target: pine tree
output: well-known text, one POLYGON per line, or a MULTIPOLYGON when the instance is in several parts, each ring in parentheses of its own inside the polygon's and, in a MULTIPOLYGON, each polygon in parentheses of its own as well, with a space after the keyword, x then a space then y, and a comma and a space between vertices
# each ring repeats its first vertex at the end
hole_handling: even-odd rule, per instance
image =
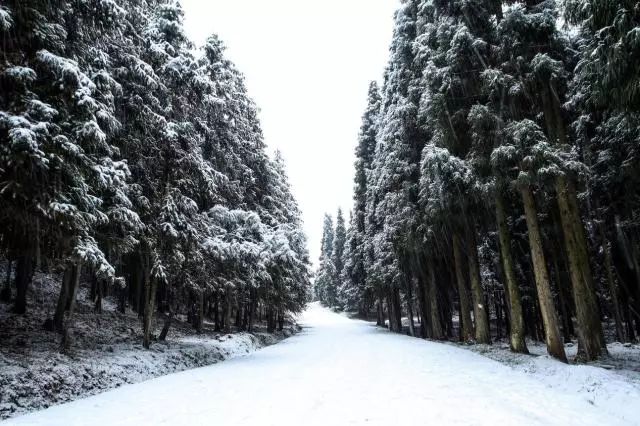
MULTIPOLYGON (((104 289, 116 294, 121 312, 129 305, 143 317, 144 347, 149 347, 153 338, 153 320, 157 311, 166 315, 160 339, 166 339, 173 317, 186 312, 197 330, 202 330, 206 304, 216 299, 216 326, 220 326, 220 309, 229 330, 233 311, 238 329, 250 328, 258 310, 270 311, 269 329, 281 328, 288 313, 301 311, 308 299, 310 270, 300 211, 290 190, 282 158, 278 154, 273 161, 267 156, 255 105, 248 95, 242 75, 225 56, 223 43, 213 35, 197 57, 183 29, 183 11, 175 0, 139 0, 132 2, 93 0, 83 2, 27 0, 0 6, 0 29, 6 61, 0 67, 0 175, 3 185, 0 219, 0 251, 16 265, 16 312, 25 312, 30 279, 41 263, 64 272, 52 326, 68 335, 75 298, 84 277, 89 276, 99 312, 104 289)), ((3 289, 3 297, 12 297, 10 282, 3 289)))
POLYGON ((616 323, 616 331, 619 340, 633 339, 636 332, 640 332, 640 315, 635 315, 636 331, 632 325, 633 311, 640 309, 640 268, 638 244, 638 227, 632 213, 637 207, 637 173, 633 172, 638 166, 637 136, 638 104, 636 71, 627 59, 638 54, 634 41, 638 22, 638 13, 633 3, 621 2, 587 1, 582 3, 570 1, 565 8, 565 18, 578 29, 577 47, 579 52, 579 58, 570 86, 570 109, 576 113, 572 128, 576 136, 576 142, 591 170, 587 187, 599 231, 602 257, 593 266, 603 263, 610 300, 611 310, 616 323), (633 271, 634 280, 617 279, 618 274, 627 269, 633 271), (614 254, 617 250, 624 252, 626 261, 616 265, 614 254), (626 302, 631 302, 636 308, 628 307, 626 302))
MULTIPOLYGON (((525 92, 527 105, 519 112, 520 116, 531 117, 531 101, 534 105, 533 111, 541 115, 541 123, 549 140, 559 148, 569 152, 571 147, 567 125, 567 115, 562 105, 567 89, 567 68, 571 62, 571 53, 567 47, 566 41, 558 31, 555 24, 557 13, 555 4, 541 2, 523 6, 514 7, 500 24, 500 49, 505 58, 507 69, 525 92)), ((566 252, 569 259, 569 268, 579 328, 580 351, 584 352, 586 359, 596 359, 604 349, 604 340, 600 323, 594 283, 591 270, 587 239, 579 207, 576 182, 579 178, 572 172, 573 162, 560 166, 560 170, 554 177, 553 185, 556 193, 566 252)))
MULTIPOLYGON (((368 186, 376 203, 375 210, 368 214, 375 220, 375 233, 371 242, 375 260, 370 269, 375 276, 377 292, 386 297, 389 314, 389 325, 392 331, 400 332, 402 328, 401 320, 402 312, 400 289, 413 284, 411 271, 404 269, 399 245, 405 245, 404 235, 414 227, 410 213, 414 209, 417 198, 417 173, 418 167, 416 150, 421 144, 417 130, 416 116, 417 112, 417 101, 413 87, 415 80, 412 64, 413 60, 412 42, 415 37, 417 11, 415 2, 409 0, 396 13, 394 34, 390 50, 391 56, 385 74, 376 147, 372 165, 373 169, 368 186)), ((407 297, 408 310, 411 311, 412 298, 407 297)), ((407 240, 412 240, 411 234, 407 240)))
POLYGON ((340 282, 340 275, 344 267, 344 258, 345 246, 347 235, 347 230, 346 230, 344 217, 341 209, 338 209, 336 217, 336 223, 334 233, 332 253, 331 254, 332 262, 335 268, 336 272, 335 280, 336 284, 340 282))
POLYGON ((316 296, 321 301, 331 307, 337 306, 337 299, 338 284, 337 282, 338 272, 333 262, 334 256, 334 242, 336 234, 333 219, 329 214, 325 214, 324 221, 321 245, 320 263, 316 275, 315 290, 316 296))
POLYGON ((373 289, 367 285, 365 280, 367 255, 365 245, 366 238, 368 177, 372 174, 372 163, 375 150, 381 99, 377 82, 370 82, 367 105, 362 121, 356 153, 354 188, 354 206, 351 215, 346 239, 344 259, 344 268, 342 272, 340 291, 341 302, 346 310, 357 310, 365 317, 374 298, 373 289))
MULTIPOLYGON (((120 87, 109 75, 108 55, 86 35, 92 28, 79 29, 75 21, 92 15, 91 23, 102 30, 106 39, 120 30, 116 21, 124 12, 113 3, 80 5, 62 1, 54 2, 29 1, 9 4, 7 11, 12 11, 11 29, 19 36, 6 38, 7 54, 11 61, 2 67, 3 84, 11 87, 2 101, 0 120, 4 139, 12 143, 3 144, 3 181, 7 183, 2 217, 7 240, 16 245, 10 249, 17 259, 15 312, 25 313, 27 289, 34 271, 39 265, 42 257, 62 259, 77 270, 83 263, 103 279, 114 281, 115 272, 95 238, 96 228, 121 217, 136 220, 135 214, 130 212, 125 181, 128 174, 127 165, 117 160, 118 152, 112 138, 120 124, 114 114, 114 97, 120 87)), ((68 294, 75 295, 73 288, 68 294)))

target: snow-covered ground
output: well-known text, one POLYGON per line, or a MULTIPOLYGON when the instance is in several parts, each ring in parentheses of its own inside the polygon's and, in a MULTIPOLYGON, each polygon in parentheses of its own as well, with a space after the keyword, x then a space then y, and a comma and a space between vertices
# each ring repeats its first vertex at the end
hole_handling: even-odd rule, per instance
POLYGON ((543 357, 535 358, 541 367, 538 371, 528 371, 519 364, 507 365, 463 348, 389 333, 366 322, 353 320, 312 303, 301 319, 305 329, 301 334, 257 352, 215 365, 187 371, 120 388, 106 393, 9 420, 6 425, 137 425, 143 424, 190 425, 377 425, 439 424, 614 425, 639 424, 640 385, 614 371, 588 366, 567 366, 543 357))
MULTIPOLYGON (((0 303, 0 404, 0 420, 92 395, 127 384, 135 383, 169 374, 212 364, 254 351, 267 345, 275 343, 295 332, 298 326, 287 324, 284 332, 266 333, 263 324, 257 324, 255 333, 236 332, 231 334, 215 332, 213 325, 205 321, 202 333, 198 334, 183 318, 176 318, 165 342, 154 342, 150 350, 143 350, 141 321, 135 312, 119 313, 112 298, 105 298, 102 314, 95 314, 87 287, 80 288, 76 309, 73 342, 69 351, 61 353, 61 336, 45 330, 42 325, 51 315, 52 306, 57 299, 60 279, 49 275, 38 274, 30 295, 28 312, 24 315, 14 315, 10 313, 11 304, 0 303)), ((162 324, 162 318, 157 318, 156 323, 162 324)))

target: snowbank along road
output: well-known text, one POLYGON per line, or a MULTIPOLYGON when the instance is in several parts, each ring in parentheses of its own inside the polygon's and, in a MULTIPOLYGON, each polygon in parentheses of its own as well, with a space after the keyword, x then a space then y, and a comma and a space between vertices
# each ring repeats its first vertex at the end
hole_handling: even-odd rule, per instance
POLYGON ((530 375, 460 348, 389 333, 362 321, 354 321, 312 303, 300 320, 306 328, 301 334, 253 354, 215 365, 175 374, 110 391, 99 395, 10 420, 5 425, 155 425, 440 425, 448 424, 593 425, 633 424, 638 420, 621 417, 590 403, 583 395, 567 393, 547 385, 530 375))

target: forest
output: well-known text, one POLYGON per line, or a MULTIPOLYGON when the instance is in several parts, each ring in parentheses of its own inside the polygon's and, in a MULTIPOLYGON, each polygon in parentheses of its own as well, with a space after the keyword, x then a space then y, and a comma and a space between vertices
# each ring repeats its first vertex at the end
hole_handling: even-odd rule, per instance
POLYGON ((9 425, 354 425, 639 425, 640 377, 640 3, 636 0, 243 0, 0 0, 0 423, 9 425))
POLYGON ((346 225, 343 212, 325 218, 320 263, 315 287, 316 297, 328 306, 360 313, 395 331, 431 339, 485 344, 507 338, 512 352, 528 353, 527 339, 545 342, 549 355, 566 363, 565 343, 578 339, 578 361, 593 361, 607 355, 607 341, 631 342, 640 336, 640 143, 640 77, 637 58, 640 53, 640 12, 637 2, 600 0, 528 0, 524 2, 486 0, 405 0, 396 14, 389 60, 382 84, 372 83, 356 151, 353 209, 346 225))
POLYGON ((0 260, 4 273, 0 297, 13 317, 29 315, 37 301, 51 313, 42 326, 61 337, 64 349, 68 349, 74 333, 74 310, 79 290, 87 288, 96 313, 100 316, 105 298, 116 301, 118 311, 133 310, 140 318, 142 329, 141 343, 148 349, 154 341, 166 339, 174 318, 185 318, 198 332, 206 319, 220 331, 251 330, 258 319, 266 322, 267 331, 282 329, 284 321, 304 308, 310 296, 310 264, 298 206, 292 194, 282 154, 268 155, 258 116, 258 109, 247 93, 244 76, 226 56, 224 44, 214 33, 198 50, 185 34, 182 7, 172 0, 3 0, 0 6, 0 260), (32 295, 42 280, 34 281, 36 273, 53 279, 58 285, 55 299, 36 301, 32 295), (159 335, 154 317, 164 318, 159 335))

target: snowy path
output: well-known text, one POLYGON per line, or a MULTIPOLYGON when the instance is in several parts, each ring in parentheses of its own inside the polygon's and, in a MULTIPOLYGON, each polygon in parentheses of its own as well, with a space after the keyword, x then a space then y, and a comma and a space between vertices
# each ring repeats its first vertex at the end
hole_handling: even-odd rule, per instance
POLYGON ((585 396, 573 395, 546 386, 533 377, 463 349, 388 333, 364 322, 350 320, 313 304, 303 316, 304 332, 281 343, 250 355, 207 367, 175 374, 118 389, 8 421, 7 425, 156 425, 420 425, 462 424, 593 425, 621 424, 621 419, 611 417, 586 401, 585 396))

